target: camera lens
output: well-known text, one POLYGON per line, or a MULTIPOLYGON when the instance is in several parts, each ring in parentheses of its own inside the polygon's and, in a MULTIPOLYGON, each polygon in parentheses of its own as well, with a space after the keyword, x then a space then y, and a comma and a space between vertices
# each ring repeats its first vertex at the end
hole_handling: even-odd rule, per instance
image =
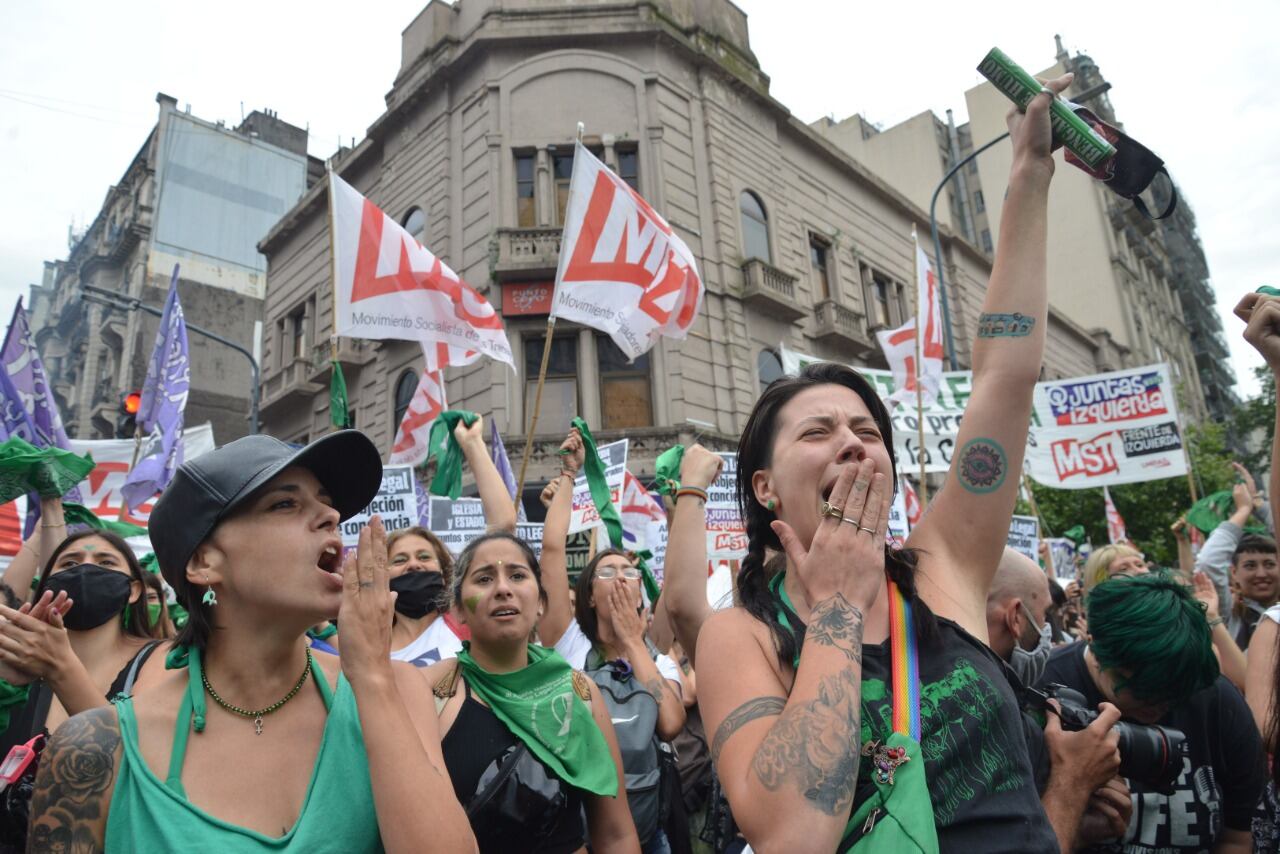
POLYGON ((1142 782, 1163 794, 1172 794, 1174 785, 1184 766, 1184 759, 1190 755, 1185 736, 1180 730, 1158 726, 1144 726, 1121 722, 1115 725, 1120 737, 1118 746, 1121 758, 1120 774, 1129 779, 1142 782))

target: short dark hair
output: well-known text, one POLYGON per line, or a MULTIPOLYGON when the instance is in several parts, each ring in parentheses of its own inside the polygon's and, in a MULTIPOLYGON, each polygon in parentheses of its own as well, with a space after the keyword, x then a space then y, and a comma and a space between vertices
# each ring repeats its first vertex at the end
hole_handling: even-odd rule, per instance
POLYGON ((162 637, 159 627, 150 625, 145 593, 146 577, 134 552, 125 540, 111 531, 91 528, 67 536, 56 548, 44 567, 38 584, 32 597, 32 601, 38 600, 46 589, 53 569, 62 553, 78 541, 92 537, 102 538, 122 555, 126 562, 132 580, 140 584, 143 589, 136 601, 127 605, 128 618, 123 625, 125 633, 136 637, 150 639, 162 637))
POLYGON ((1231 560, 1232 566, 1236 565, 1241 555, 1251 553, 1276 555, 1277 551, 1276 541, 1263 535, 1251 534, 1245 534, 1239 541, 1233 552, 1231 560))
POLYGON ((596 553, 579 575, 575 587, 576 599, 574 605, 575 616, 580 628, 594 646, 599 643, 599 635, 598 620, 595 608, 590 602, 592 585, 597 567, 601 560, 610 556, 622 556, 632 560, 629 551, 617 548, 608 548, 596 553))

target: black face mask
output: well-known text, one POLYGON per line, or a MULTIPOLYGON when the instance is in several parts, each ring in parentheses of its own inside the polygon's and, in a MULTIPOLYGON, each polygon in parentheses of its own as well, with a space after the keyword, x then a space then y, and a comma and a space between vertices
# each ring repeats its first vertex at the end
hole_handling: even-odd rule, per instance
POLYGON ((1177 202, 1177 192, 1170 180, 1169 185, 1170 197, 1166 209, 1157 216, 1153 216, 1140 196, 1160 173, 1167 174, 1163 160, 1148 148, 1113 126, 1103 121, 1087 108, 1067 102, 1073 111, 1115 147, 1117 152, 1112 158, 1095 169, 1090 168, 1067 150, 1064 154, 1066 160, 1104 183, 1118 195, 1132 201, 1142 214, 1151 219, 1164 219, 1173 213, 1177 202))
POLYGON ((395 604, 395 610, 406 617, 413 619, 417 619, 438 608, 444 589, 443 577, 441 573, 428 571, 409 571, 390 580, 390 589, 398 594, 395 604))
POLYGON ((86 563, 74 566, 50 576, 45 583, 45 589, 56 595, 64 590, 73 602, 72 608, 62 619, 67 630, 85 631, 97 628, 120 614, 128 605, 131 592, 131 581, 129 575, 93 564, 86 563))

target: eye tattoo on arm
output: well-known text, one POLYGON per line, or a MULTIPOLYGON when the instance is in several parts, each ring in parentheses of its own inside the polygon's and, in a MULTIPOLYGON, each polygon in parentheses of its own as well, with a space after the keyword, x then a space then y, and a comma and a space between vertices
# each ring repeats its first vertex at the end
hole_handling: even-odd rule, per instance
POLYGON ((982 338, 1015 337, 1024 337, 1030 334, 1035 324, 1035 318, 1016 313, 982 313, 978 320, 978 328, 977 337, 982 338))
POLYGON ((955 468, 957 479, 967 491, 978 494, 987 494, 995 491, 1003 485, 1007 471, 1007 457, 1001 445, 993 439, 979 438, 966 443, 958 455, 955 468))
POLYGON ((97 852, 101 850, 107 806, 101 800, 113 781, 120 738, 115 709, 104 706, 70 718, 51 739, 42 755, 31 804, 31 823, 27 849, 30 854, 49 852, 97 852))

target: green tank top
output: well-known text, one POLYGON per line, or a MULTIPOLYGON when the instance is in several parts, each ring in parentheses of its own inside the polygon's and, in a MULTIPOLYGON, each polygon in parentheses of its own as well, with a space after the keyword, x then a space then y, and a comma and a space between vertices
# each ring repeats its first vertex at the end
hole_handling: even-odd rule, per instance
MULTIPOLYGON (((116 701, 123 751, 107 822, 104 850, 108 852, 152 851, 265 852, 382 852, 367 759, 354 694, 342 674, 332 692, 319 666, 312 667, 317 687, 329 712, 320 748, 299 816, 285 836, 273 837, 215 818, 190 803, 181 782, 181 772, 193 719, 201 730, 204 716, 203 689, 187 691, 180 706, 167 779, 162 782, 146 764, 138 748, 137 722, 130 697, 116 701)), ((198 655, 192 654, 192 684, 200 687, 198 655)))

